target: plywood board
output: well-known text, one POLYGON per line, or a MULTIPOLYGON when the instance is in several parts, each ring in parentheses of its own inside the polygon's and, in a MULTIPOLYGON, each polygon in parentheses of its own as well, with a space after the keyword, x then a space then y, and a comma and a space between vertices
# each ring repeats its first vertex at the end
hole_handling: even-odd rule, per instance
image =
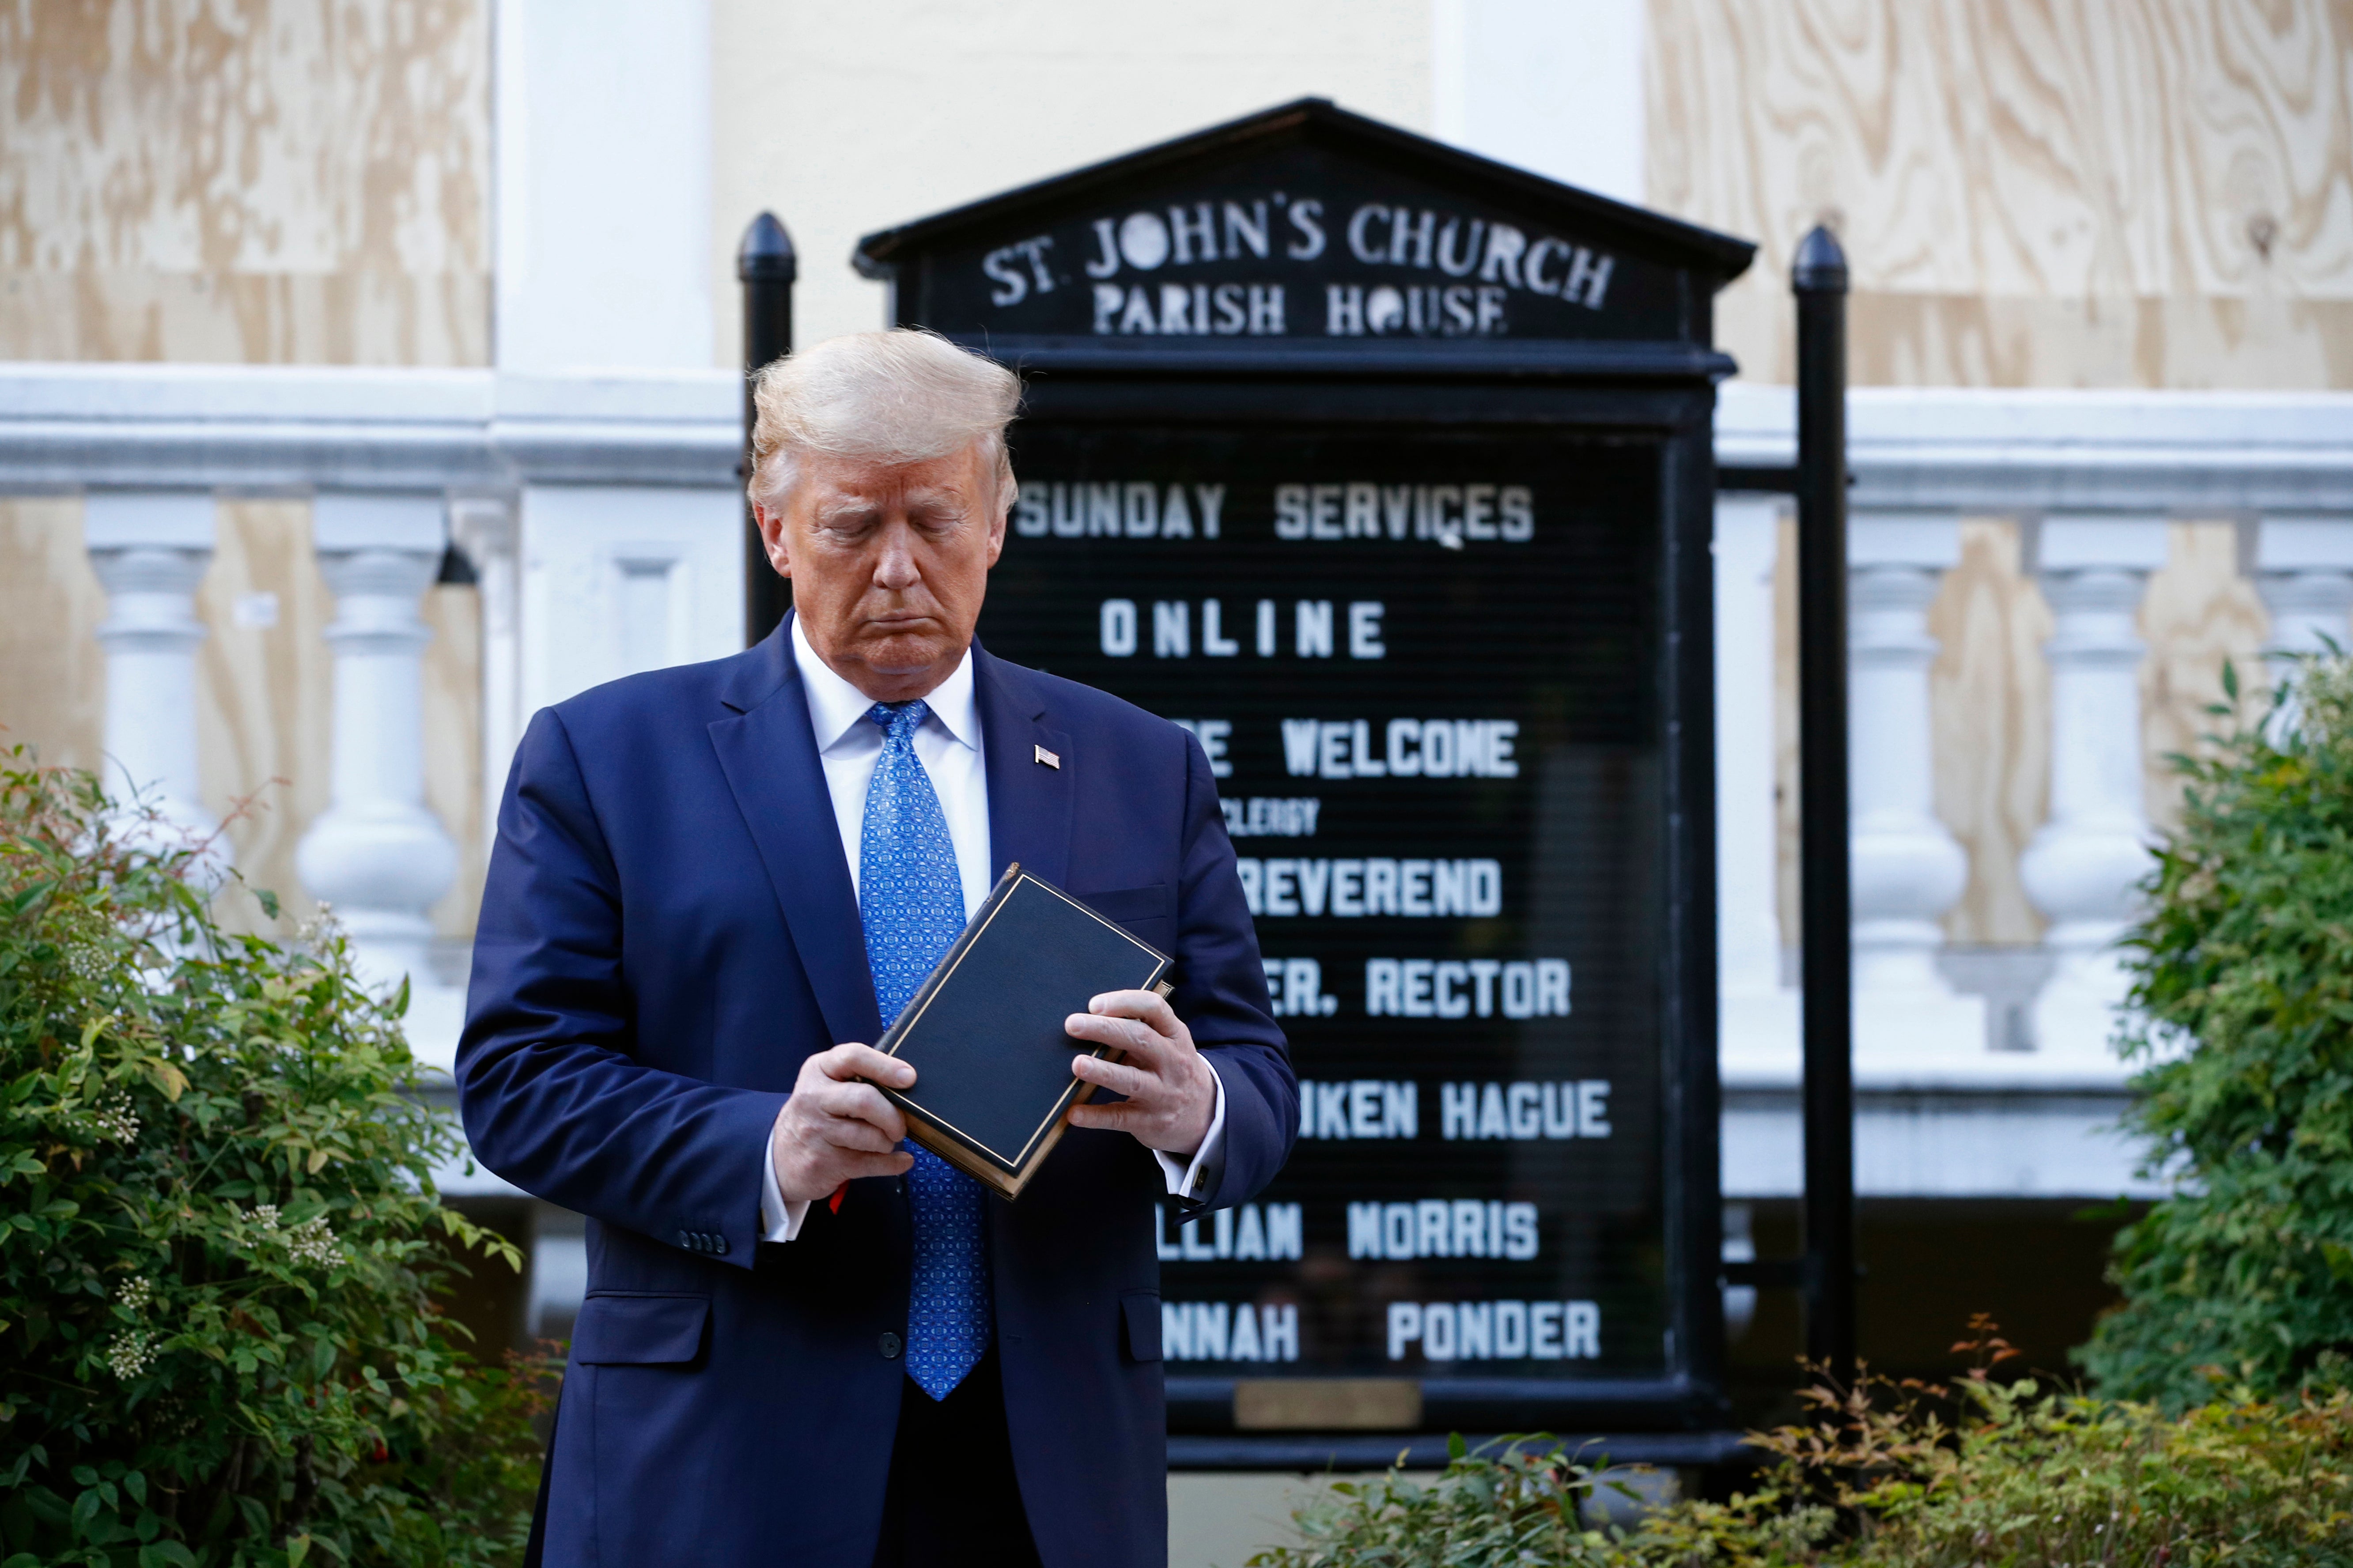
POLYGON ((231 7, 162 0, 0 0, 0 358, 459 365, 488 362, 490 285, 490 58, 488 0, 403 0, 391 5, 322 5, 308 0, 249 0, 231 7))
POLYGON ((1758 266, 1721 300, 1718 336, 1759 380, 1791 380, 1788 262, 1797 240, 1818 221, 1839 231, 1854 270, 1852 348, 1858 382, 1930 385, 2353 386, 2353 89, 2344 65, 2353 48, 2353 10, 2324 0, 2146 0, 2139 4, 2050 5, 2035 0, 1650 0, 1646 185, 1651 205, 1760 241, 1758 266))

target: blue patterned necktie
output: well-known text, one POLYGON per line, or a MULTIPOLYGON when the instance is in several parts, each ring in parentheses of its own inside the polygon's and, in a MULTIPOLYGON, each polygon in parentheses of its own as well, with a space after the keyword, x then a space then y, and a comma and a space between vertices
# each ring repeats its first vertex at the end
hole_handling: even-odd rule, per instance
MULTIPOLYGON (((892 1024, 966 924, 961 876, 938 796, 912 743, 929 710, 922 700, 895 705, 877 703, 865 715, 883 731, 883 745, 867 794, 860 843, 860 906, 872 981, 883 1024, 892 1024)), ((906 1357, 908 1374, 934 1400, 944 1399, 982 1358, 990 1339, 991 1311, 983 1226, 984 1194, 977 1182, 926 1150, 909 1144, 914 1163, 906 1178, 912 1202, 914 1238, 906 1357)))

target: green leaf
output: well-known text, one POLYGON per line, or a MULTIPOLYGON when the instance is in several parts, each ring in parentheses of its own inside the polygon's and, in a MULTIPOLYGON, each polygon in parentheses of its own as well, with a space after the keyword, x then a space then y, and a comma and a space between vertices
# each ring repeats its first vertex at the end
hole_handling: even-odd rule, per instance
POLYGON ((311 1544, 311 1537, 306 1533, 290 1540, 287 1548, 287 1568, 299 1568, 308 1556, 311 1544))
POLYGON ((0 1561, 36 1548, 41 1563, 280 1564, 294 1443, 310 1439, 318 1479, 303 1526, 316 1559, 476 1568, 511 1559, 530 1515, 538 1462, 530 1432, 543 1379, 460 1357, 445 1304, 459 1267, 429 1175, 461 1154, 451 1115, 417 1098, 419 1072, 385 1007, 357 982, 345 943, 289 952, 259 936, 223 933, 177 862, 131 844, 89 776, 40 769, 0 746, 0 1561), (290 1232, 323 1216, 352 1262, 329 1272, 290 1232), (167 1464, 182 1507, 168 1525, 155 1509, 167 1464), (112 1369, 143 1351, 170 1359, 119 1379, 112 1369), (377 1468, 371 1456, 379 1436, 396 1460, 377 1468))
POLYGON ((255 889, 255 895, 267 918, 274 921, 280 918, 281 912, 280 898, 274 891, 267 889, 255 889))

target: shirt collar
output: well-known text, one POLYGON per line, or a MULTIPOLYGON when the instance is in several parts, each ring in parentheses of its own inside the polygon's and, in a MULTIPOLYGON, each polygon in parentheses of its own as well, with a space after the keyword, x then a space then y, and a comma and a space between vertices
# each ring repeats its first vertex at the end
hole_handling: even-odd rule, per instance
MULTIPOLYGON (((854 730, 874 705, 872 700, 829 667, 811 646, 797 614, 791 626, 795 663, 806 691, 813 731, 820 752, 830 751, 854 730)), ((952 739, 976 752, 978 748, 978 725, 970 647, 942 684, 923 698, 932 720, 937 721, 952 739)))

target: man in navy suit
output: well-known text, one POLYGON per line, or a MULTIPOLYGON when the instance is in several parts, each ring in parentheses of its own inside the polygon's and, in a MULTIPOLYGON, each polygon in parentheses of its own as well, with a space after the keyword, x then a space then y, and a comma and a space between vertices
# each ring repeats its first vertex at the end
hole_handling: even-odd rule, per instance
POLYGON ((1297 1124, 1297 1096, 1206 759, 1187 733, 1105 694, 990 658, 972 637, 1015 492, 1003 435, 1019 396, 1011 374, 934 336, 904 331, 838 338, 762 373, 752 492, 772 563, 795 583, 795 615, 744 655, 617 680, 536 714, 511 769, 481 913, 458 1079, 476 1157, 525 1190, 588 1216, 589 1283, 573 1340, 535 1545, 548 1564, 642 1568, 661 1564, 1148 1564, 1166 1561, 1166 1445, 1153 1205, 1172 1194, 1190 1213, 1243 1202, 1280 1169, 1297 1124), (910 1085, 913 1069, 870 1047, 1008 862, 1018 860, 1176 957, 1174 998, 1112 992, 1068 1021, 1074 1040, 1122 1047, 1120 1063, 1074 1052, 1073 1071, 1113 1098, 1071 1110, 1071 1131, 1015 1205, 904 1141, 902 1119, 871 1084, 910 1085))

